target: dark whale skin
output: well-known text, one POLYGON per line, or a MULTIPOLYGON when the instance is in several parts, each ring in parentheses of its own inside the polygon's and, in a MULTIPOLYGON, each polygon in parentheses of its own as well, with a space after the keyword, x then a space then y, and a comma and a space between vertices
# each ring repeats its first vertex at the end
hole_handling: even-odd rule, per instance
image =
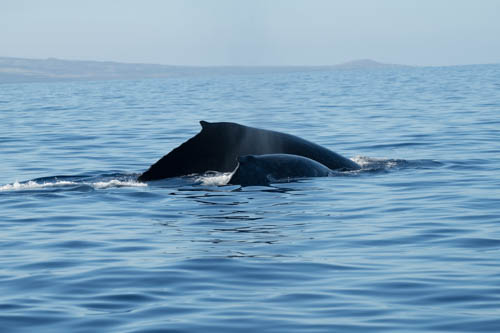
POLYGON ((253 186, 259 185, 266 186, 273 182, 278 182, 287 181, 299 178, 312 177, 326 177, 331 175, 332 171, 321 163, 302 156, 286 154, 268 154, 264 155, 252 155, 242 156, 237 159, 239 163, 232 175, 228 183, 232 185, 253 186))
POLYGON ((342 156, 326 148, 293 135, 269 130, 255 128, 229 122, 210 123, 205 121, 200 121, 202 131, 170 152, 155 163, 146 171, 138 177, 138 181, 148 181, 181 176, 209 171, 230 172, 237 168, 237 158, 244 155, 289 154, 303 156, 319 162, 332 170, 357 170, 361 167, 353 161, 342 156))

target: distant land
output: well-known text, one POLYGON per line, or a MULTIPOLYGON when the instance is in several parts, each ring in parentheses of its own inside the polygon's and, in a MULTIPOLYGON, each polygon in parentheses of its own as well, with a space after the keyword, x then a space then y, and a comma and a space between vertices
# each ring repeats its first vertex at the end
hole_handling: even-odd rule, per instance
POLYGON ((177 66, 153 64, 111 62, 105 61, 93 61, 65 60, 53 58, 43 59, 35 59, 4 57, 0 57, 0 83, 31 82, 61 81, 92 80, 135 79, 162 78, 211 74, 235 74, 279 72, 293 72, 317 70, 375 69, 393 67, 403 67, 403 65, 386 64, 367 59, 357 60, 330 66, 220 66, 208 67, 186 66, 177 66))

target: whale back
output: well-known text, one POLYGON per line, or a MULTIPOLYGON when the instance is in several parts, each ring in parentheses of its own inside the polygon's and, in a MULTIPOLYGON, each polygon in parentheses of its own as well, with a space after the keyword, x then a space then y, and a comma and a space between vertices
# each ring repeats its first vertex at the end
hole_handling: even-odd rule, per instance
POLYGON ((313 160, 302 156, 286 154, 267 154, 265 155, 252 155, 242 156, 238 158, 239 164, 231 176, 228 184, 245 186, 262 185, 267 185, 272 182, 287 181, 291 179, 310 177, 325 177, 331 175, 331 170, 322 164, 313 160))
POLYGON ((360 168, 356 163, 326 148, 292 135, 269 130, 260 129, 229 122, 210 123, 205 121, 200 121, 202 131, 164 156, 139 177, 139 180, 144 181, 175 177, 209 171, 230 172, 236 168, 238 156, 249 155, 277 154, 282 153, 303 156, 317 161, 333 170, 344 169, 348 170, 360 168))

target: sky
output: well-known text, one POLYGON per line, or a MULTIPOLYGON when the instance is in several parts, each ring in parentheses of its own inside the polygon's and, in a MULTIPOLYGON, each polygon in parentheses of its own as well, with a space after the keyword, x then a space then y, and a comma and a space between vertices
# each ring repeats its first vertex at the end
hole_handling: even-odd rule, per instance
POLYGON ((0 56, 31 58, 51 58, 203 66, 218 65, 256 66, 265 65, 332 65, 358 59, 372 59, 380 62, 413 65, 448 65, 500 63, 500 0, 260 0, 87 0, 83 1, 59 0, 0 0, 0 56))

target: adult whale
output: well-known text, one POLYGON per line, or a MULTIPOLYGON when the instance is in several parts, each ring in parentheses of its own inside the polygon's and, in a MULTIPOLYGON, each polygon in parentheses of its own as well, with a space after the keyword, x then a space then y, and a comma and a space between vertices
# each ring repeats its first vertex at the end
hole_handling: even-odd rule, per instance
POLYGON ((164 156, 138 177, 138 181, 147 181, 180 176, 209 171, 230 172, 236 168, 238 156, 249 155, 275 154, 279 153, 303 156, 319 162, 333 170, 356 170, 361 168, 356 163, 326 148, 293 135, 267 130, 255 128, 229 122, 210 123, 205 121, 200 121, 202 131, 164 156))
POLYGON ((331 175, 332 171, 321 163, 302 156, 286 154, 268 154, 264 155, 254 155, 240 156, 238 159, 239 164, 231 176, 228 184, 247 186, 262 185, 268 185, 273 182, 288 181, 292 179, 308 177, 326 177, 331 175))

